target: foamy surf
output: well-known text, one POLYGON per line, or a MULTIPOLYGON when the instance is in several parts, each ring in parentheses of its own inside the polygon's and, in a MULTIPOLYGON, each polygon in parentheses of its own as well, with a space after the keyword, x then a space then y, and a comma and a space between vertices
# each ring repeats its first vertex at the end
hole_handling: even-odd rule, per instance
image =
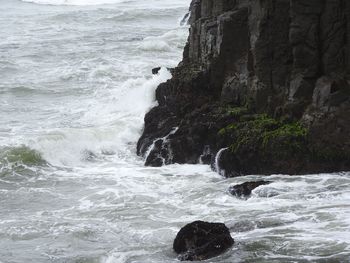
POLYGON ((20 1, 31 3, 43 5, 65 5, 70 6, 68 5, 77 6, 81 6, 96 5, 115 4, 126 2, 128 1, 126 0, 22 0, 20 1))
POLYGON ((55 130, 49 132, 31 142, 32 147, 39 151, 42 155, 50 164, 58 166, 79 166, 85 163, 114 156, 118 159, 126 160, 135 158, 134 148, 136 147, 136 143, 141 134, 144 116, 151 107, 155 105, 155 90, 158 85, 171 77, 170 73, 166 68, 162 68, 159 73, 148 78, 142 78, 130 79, 121 84, 118 89, 106 90, 95 97, 96 100, 81 117, 80 120, 84 127, 55 130), (92 123, 96 125, 93 127, 85 127, 92 123))

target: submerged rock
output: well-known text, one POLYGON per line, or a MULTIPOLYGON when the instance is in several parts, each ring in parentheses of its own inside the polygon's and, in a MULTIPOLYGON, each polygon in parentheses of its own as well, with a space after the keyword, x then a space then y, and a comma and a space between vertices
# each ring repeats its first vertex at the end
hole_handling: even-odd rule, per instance
POLYGON ((256 181, 254 182, 246 182, 242 184, 231 186, 229 187, 228 191, 233 195, 240 198, 245 198, 249 197, 254 189, 262 185, 266 185, 272 183, 269 181, 256 181))
POLYGON ((177 235, 174 241, 173 248, 176 253, 180 254, 179 259, 183 261, 192 261, 203 260, 211 258, 219 255, 224 252, 229 248, 233 246, 234 240, 231 236, 228 228, 222 223, 211 223, 200 221, 196 221, 189 224, 182 228, 177 235))

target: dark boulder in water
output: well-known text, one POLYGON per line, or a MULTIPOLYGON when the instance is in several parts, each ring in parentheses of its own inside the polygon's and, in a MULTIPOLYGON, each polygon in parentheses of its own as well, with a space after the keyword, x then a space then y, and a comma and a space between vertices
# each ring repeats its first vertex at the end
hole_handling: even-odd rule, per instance
POLYGON ((161 67, 157 67, 152 69, 152 74, 154 75, 158 74, 161 69, 161 67))
POLYGON ((237 197, 244 198, 245 198, 249 197, 254 189, 262 185, 266 185, 272 183, 269 181, 256 181, 254 182, 247 182, 242 184, 230 186, 228 191, 233 195, 237 197))
POLYGON ((205 260, 219 255, 226 251, 229 248, 233 246, 234 240, 231 236, 228 228, 222 223, 211 223, 200 221, 196 221, 189 224, 182 228, 177 235, 174 241, 173 248, 176 253, 180 254, 178 258, 182 261, 190 261, 205 260))

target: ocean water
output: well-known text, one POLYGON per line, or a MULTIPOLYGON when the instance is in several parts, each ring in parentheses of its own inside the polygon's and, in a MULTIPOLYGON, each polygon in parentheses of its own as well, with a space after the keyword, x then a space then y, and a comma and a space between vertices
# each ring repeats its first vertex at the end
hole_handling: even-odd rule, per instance
POLYGON ((0 263, 44 262, 77 263, 163 263, 178 262, 172 248, 173 239, 181 227, 195 220, 217 221, 226 223, 236 241, 235 246, 223 255, 205 262, 350 262, 350 173, 296 176, 271 175, 263 178, 274 182, 254 190, 252 198, 244 200, 230 196, 227 191, 229 185, 262 178, 259 174, 240 178, 225 179, 205 165, 174 165, 157 168, 143 167, 144 160, 135 154, 136 143, 142 131, 144 114, 155 104, 154 93, 156 86, 172 76, 165 68, 177 66, 188 34, 188 27, 179 25, 188 8, 190 0, 0 0, 0 263), (157 66, 164 67, 158 75, 152 77, 151 69, 157 66))

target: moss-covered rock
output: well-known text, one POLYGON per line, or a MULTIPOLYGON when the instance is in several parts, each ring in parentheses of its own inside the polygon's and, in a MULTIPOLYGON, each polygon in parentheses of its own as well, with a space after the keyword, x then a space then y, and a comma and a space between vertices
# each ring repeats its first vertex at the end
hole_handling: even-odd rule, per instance
POLYGON ((299 121, 289 121, 283 118, 279 119, 271 117, 266 114, 257 114, 253 112, 245 111, 241 114, 236 114, 232 122, 221 128, 218 133, 218 137, 220 137, 222 142, 221 147, 229 147, 222 155, 222 160, 220 160, 220 166, 225 172, 225 176, 235 176, 250 173, 268 174, 277 173, 298 174, 310 171, 316 172, 336 170, 337 165, 342 165, 349 162, 350 158, 350 154, 344 151, 340 151, 335 147, 319 144, 315 145, 313 141, 309 129, 299 121))
POLYGON ((245 147, 250 144, 254 144, 257 149, 264 150, 271 144, 277 141, 288 150, 295 151, 300 150, 304 147, 308 133, 307 128, 303 127, 301 123, 297 122, 286 122, 272 118, 265 114, 253 114, 247 115, 246 110, 244 115, 242 114, 236 121, 219 130, 218 135, 228 137, 232 142, 230 145, 230 150, 235 153, 242 147, 245 147))

